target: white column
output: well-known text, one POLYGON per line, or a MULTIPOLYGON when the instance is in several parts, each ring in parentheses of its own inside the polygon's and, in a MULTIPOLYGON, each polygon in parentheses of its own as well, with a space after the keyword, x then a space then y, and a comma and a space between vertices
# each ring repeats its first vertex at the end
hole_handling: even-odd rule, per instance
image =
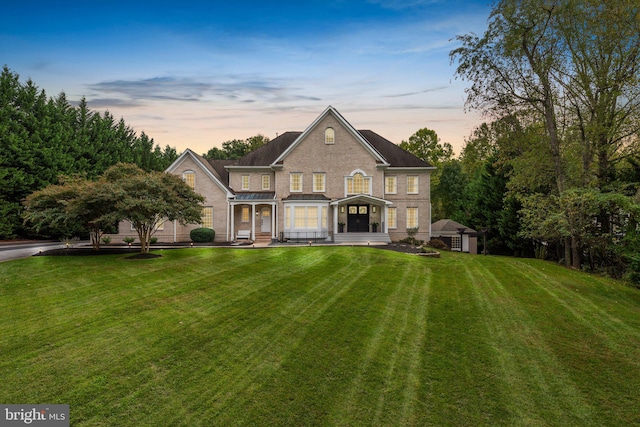
POLYGON ((230 207, 231 214, 230 223, 231 221, 230 229, 231 233, 230 240, 233 241, 235 240, 235 204, 231 202, 231 209, 230 207))
POLYGON ((277 237, 276 223, 276 204, 272 202, 271 207, 272 210, 271 215, 271 221, 272 239, 273 239, 277 237))
POLYGON ((251 205, 252 209, 251 214, 252 218, 251 223, 251 240, 253 240, 255 241, 256 236, 255 232, 256 212, 256 207, 255 203, 252 203, 251 205))
POLYGON ((384 225, 384 229, 383 232, 387 234, 388 234, 388 206, 385 202, 382 213, 382 220, 384 225))
POLYGON ((333 233, 336 234, 338 233, 338 212, 339 208, 338 205, 334 205, 333 208, 333 233))

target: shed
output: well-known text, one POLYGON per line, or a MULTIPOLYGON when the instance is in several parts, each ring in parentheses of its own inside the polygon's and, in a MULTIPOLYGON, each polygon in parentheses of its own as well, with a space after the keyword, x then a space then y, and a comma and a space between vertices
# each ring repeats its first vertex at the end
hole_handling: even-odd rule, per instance
POLYGON ((471 228, 450 219, 443 219, 436 222, 431 225, 431 237, 434 238, 440 239, 450 247, 452 251, 456 251, 467 252, 471 254, 477 254, 477 232, 471 228))

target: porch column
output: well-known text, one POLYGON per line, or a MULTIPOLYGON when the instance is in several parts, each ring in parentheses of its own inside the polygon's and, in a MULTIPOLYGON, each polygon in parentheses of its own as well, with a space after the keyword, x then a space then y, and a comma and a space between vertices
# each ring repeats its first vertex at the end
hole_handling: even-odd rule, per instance
POLYGON ((386 234, 388 234, 388 207, 386 203, 385 202, 384 207, 382 213, 382 218, 384 226, 383 228, 383 232, 386 234))
POLYGON ((231 203, 230 212, 231 210, 230 219, 230 230, 231 232, 230 241, 234 241, 235 239, 235 203, 231 203))
POLYGON ((255 241, 255 235, 256 237, 255 231, 256 207, 255 203, 252 203, 251 205, 252 209, 251 214, 252 219, 251 222, 251 240, 255 241))
POLYGON ((271 207, 272 210, 271 215, 271 222, 272 240, 276 238, 277 234, 276 225, 276 204, 272 202, 271 207))
POLYGON ((333 208, 333 231, 334 235, 338 233, 338 209, 339 211, 338 205, 334 205, 333 208))

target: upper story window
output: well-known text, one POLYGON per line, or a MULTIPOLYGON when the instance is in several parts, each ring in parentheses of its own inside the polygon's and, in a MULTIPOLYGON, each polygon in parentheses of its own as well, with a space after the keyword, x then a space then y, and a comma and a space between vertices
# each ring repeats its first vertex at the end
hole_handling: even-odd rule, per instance
POLYGON ((371 181, 371 177, 366 177, 363 173, 358 171, 354 173, 350 176, 346 178, 347 194, 370 194, 371 181))
POLYGON ((270 175, 262 175, 262 190, 270 190, 270 175))
POLYGON ((195 172, 191 171, 185 171, 182 176, 183 180, 191 189, 195 190, 195 172))
POLYGON ((407 179, 407 194, 418 194, 418 177, 416 176, 408 176, 407 179))
POLYGON ((290 192, 302 192, 302 173, 291 173, 290 176, 290 192))
POLYGON ((386 176, 385 179, 385 193, 388 194, 396 194, 397 192, 397 177, 395 176, 386 176))
POLYGON ((326 174, 324 173, 314 173, 313 176, 313 192, 325 192, 326 186, 326 174))
POLYGON ((335 132, 333 128, 329 127, 325 129, 325 144, 334 144, 335 142, 335 132))
POLYGON ((250 188, 250 176, 248 175, 242 175, 241 180, 241 184, 242 190, 249 190, 250 188))

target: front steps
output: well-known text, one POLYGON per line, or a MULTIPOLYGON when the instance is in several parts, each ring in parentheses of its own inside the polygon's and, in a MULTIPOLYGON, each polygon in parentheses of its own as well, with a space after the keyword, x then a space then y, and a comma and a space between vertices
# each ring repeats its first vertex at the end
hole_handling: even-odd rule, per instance
POLYGON ((334 243, 357 243, 361 244, 370 243, 391 243, 391 240, 388 234, 386 233, 354 232, 356 233, 338 233, 334 234, 334 243))

